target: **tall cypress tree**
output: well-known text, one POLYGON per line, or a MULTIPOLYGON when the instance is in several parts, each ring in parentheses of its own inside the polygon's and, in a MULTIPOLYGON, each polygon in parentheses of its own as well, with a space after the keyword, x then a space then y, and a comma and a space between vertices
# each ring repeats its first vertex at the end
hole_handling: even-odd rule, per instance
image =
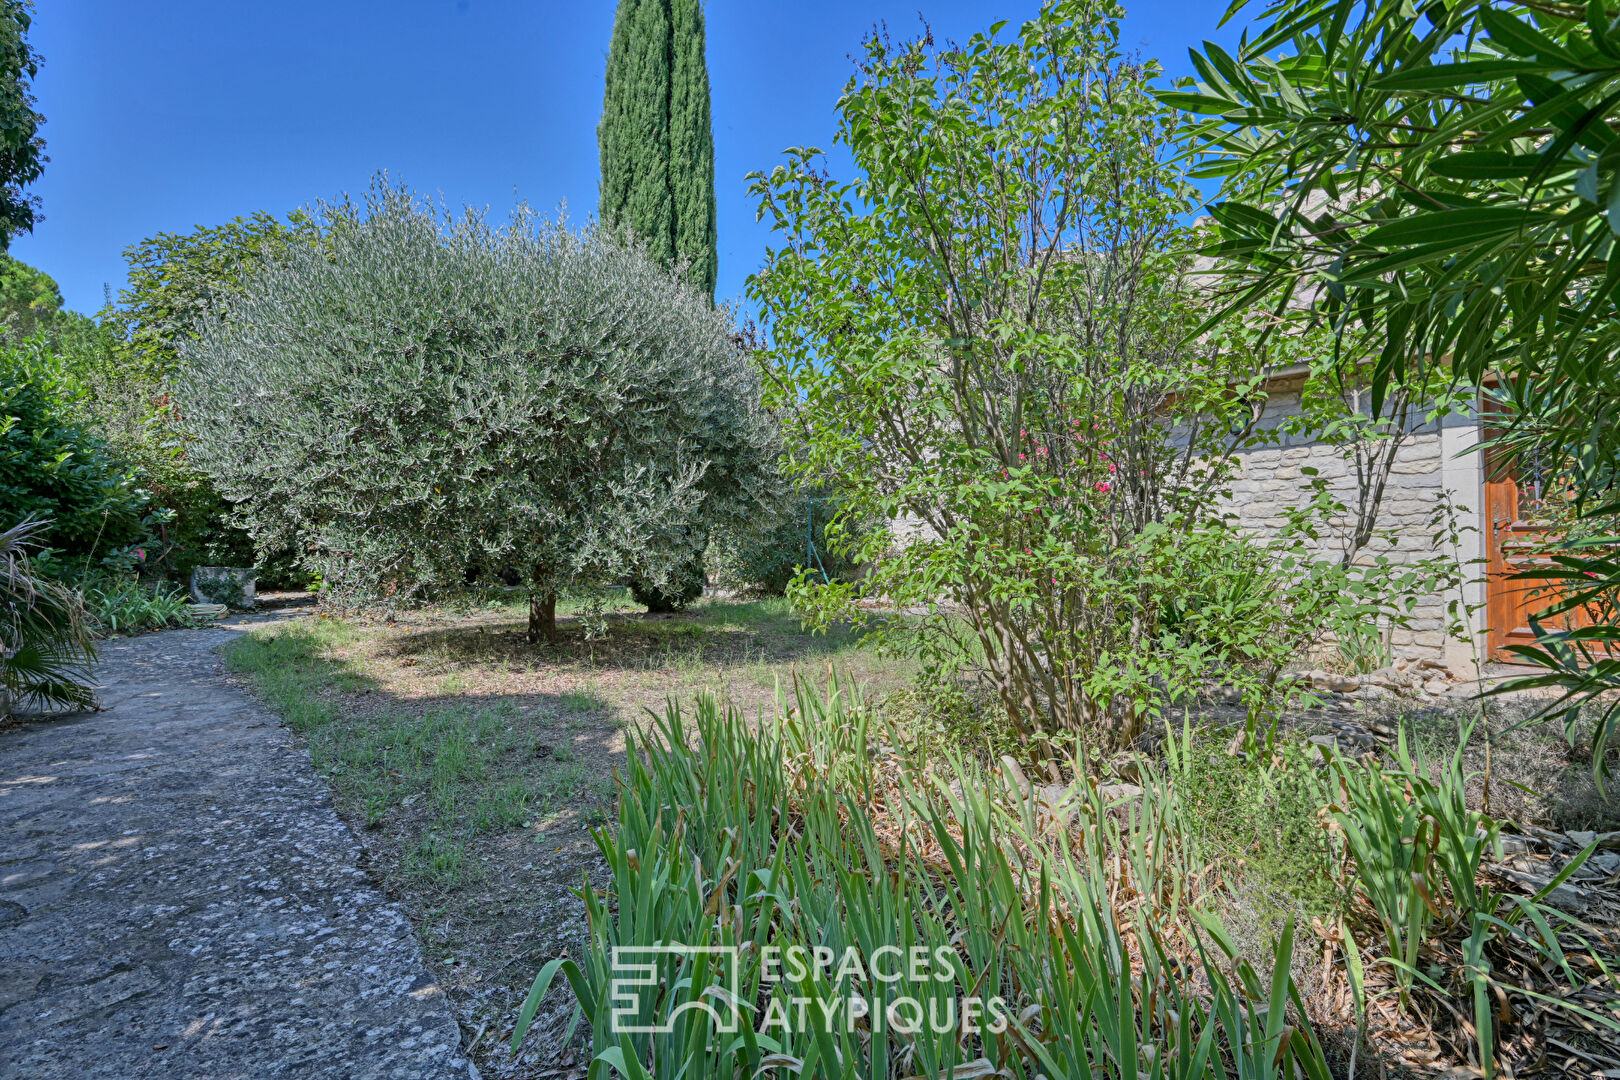
POLYGON ((606 224, 629 228, 647 244, 652 254, 665 262, 686 261, 690 280, 713 296, 717 274, 717 242, 712 125, 704 42, 704 22, 700 0, 620 0, 608 57, 603 111, 598 131, 601 162, 600 216, 606 224))
POLYGON ((690 279, 712 296, 716 286, 718 257, 714 171, 714 148, 705 47, 705 23, 700 0, 673 0, 672 82, 670 105, 670 174, 675 206, 675 248, 678 257, 688 262, 690 279))

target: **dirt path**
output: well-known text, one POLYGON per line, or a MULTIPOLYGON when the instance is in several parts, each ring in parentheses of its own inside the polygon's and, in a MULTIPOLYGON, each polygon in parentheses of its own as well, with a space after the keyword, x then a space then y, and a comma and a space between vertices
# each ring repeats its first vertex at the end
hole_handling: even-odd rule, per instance
POLYGON ((106 642, 100 674, 106 711, 27 723, 0 730, 0 1078, 66 1078, 477 1077, 461 1050, 459 1030, 448 1003, 426 968, 410 923, 358 867, 362 849, 334 811, 328 789, 272 713, 218 676, 215 649, 230 633, 207 628, 106 642))

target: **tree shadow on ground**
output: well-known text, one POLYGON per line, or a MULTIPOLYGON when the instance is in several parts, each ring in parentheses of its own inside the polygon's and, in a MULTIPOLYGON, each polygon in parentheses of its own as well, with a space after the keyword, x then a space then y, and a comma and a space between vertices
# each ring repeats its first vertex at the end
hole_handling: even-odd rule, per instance
POLYGON ((515 619, 426 629, 397 635, 379 653, 395 659, 428 657, 459 664, 482 664, 526 667, 535 664, 585 664, 610 670, 653 670, 679 660, 698 660, 707 665, 807 662, 832 658, 857 646, 860 635, 846 627, 835 627, 825 634, 812 634, 782 620, 735 621, 700 612, 669 615, 609 615, 606 635, 589 638, 580 619, 564 617, 558 620, 559 637, 555 643, 531 644, 526 637, 526 623, 515 619))

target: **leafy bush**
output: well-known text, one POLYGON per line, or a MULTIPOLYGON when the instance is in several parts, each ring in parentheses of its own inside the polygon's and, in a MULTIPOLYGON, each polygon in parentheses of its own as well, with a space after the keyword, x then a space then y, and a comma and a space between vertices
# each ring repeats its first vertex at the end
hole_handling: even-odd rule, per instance
POLYGON ((808 495, 795 495, 784 499, 776 515, 765 517, 744 532, 729 531, 716 536, 709 547, 708 563, 718 584, 747 594, 781 596, 800 572, 809 569, 813 580, 846 581, 854 579, 859 565, 846 553, 872 528, 882 528, 882 523, 867 527, 847 516, 830 530, 843 507, 818 486, 808 495))
POLYGON ((61 584, 38 577, 30 563, 29 553, 44 530, 43 523, 25 521, 0 533, 0 699, 0 715, 20 704, 90 708, 97 703, 90 677, 95 652, 81 597, 61 584))
POLYGON ((224 319, 228 304, 263 269, 296 244, 313 245, 321 239, 314 223, 294 213, 284 222, 263 212, 216 226, 200 226, 186 233, 162 233, 125 249, 130 279, 98 324, 71 313, 62 313, 46 328, 70 378, 85 391, 79 405, 117 451, 136 465, 154 510, 161 511, 145 568, 181 578, 197 565, 261 566, 267 584, 302 585, 302 578, 288 575, 285 552, 258 552, 210 477, 189 461, 170 384, 181 365, 179 349, 203 327, 224 319))
POLYGON ((1005 715, 989 689, 962 678, 952 678, 935 673, 920 675, 908 685, 882 699, 882 715, 904 744, 915 748, 919 755, 962 753, 982 762, 994 762, 1005 756, 1024 758, 1027 745, 1005 724, 1005 715))
POLYGON ((149 533, 143 519, 146 502, 131 464, 113 451, 79 414, 80 390, 63 373, 60 363, 46 351, 42 338, 34 337, 19 343, 0 346, 0 486, 1 528, 29 520, 43 523, 29 535, 34 542, 56 550, 70 568, 121 557, 145 541, 149 533))
POLYGON ((1239 619, 1270 621, 1278 593, 1284 584, 1277 569, 1260 546, 1239 541, 1208 553, 1210 557, 1189 566, 1182 588, 1162 591, 1159 596, 1159 623, 1165 630, 1185 638, 1205 641, 1220 648, 1224 643, 1211 630, 1239 619))
POLYGON ((1174 117, 1143 89, 1156 70, 1121 54, 1113 4, 1050 3, 1016 33, 979 35, 963 46, 869 40, 861 72, 840 101, 840 133, 858 172, 850 183, 830 179, 812 151, 792 151, 786 164, 753 179, 761 211, 783 238, 749 286, 770 332, 771 404, 782 408, 801 477, 837 477, 847 514, 904 523, 902 543, 873 530, 849 554, 869 567, 859 584, 807 585, 796 594, 818 621, 860 617, 862 596, 903 607, 960 612, 929 617, 916 641, 960 635, 940 655, 969 656, 994 686, 1012 727, 1026 737, 1104 749, 1128 744, 1162 708, 1165 689, 1186 692, 1219 660, 1266 698, 1281 647, 1296 640, 1216 624, 1214 604, 1183 634, 1187 611, 1168 613, 1175 630, 1158 633, 1162 590, 1185 584, 1209 546, 1225 543, 1221 495, 1239 452, 1261 440, 1253 403, 1277 354, 1244 328, 1187 344, 1205 315, 1179 255, 1191 192, 1175 160, 1174 117), (1242 637, 1236 649, 1199 640, 1214 631, 1242 637))
POLYGON ((131 634, 189 623, 189 598, 183 587, 174 584, 148 583, 130 576, 106 576, 82 582, 79 587, 84 599, 89 623, 99 635, 131 634))
POLYGON ((1344 911, 1344 894, 1336 879, 1337 859, 1317 816, 1331 794, 1321 772, 1297 744, 1284 744, 1276 758, 1253 755, 1248 759, 1226 753, 1223 741, 1196 739, 1178 748, 1171 742, 1175 776, 1182 792, 1186 838, 1198 846, 1206 863, 1261 908, 1276 913, 1276 922, 1295 910, 1311 917, 1337 916, 1344 911))
POLYGON ((364 205, 326 207, 327 241, 321 248, 295 246, 252 280, 222 322, 206 325, 186 348, 177 387, 192 458, 214 477, 261 549, 291 548, 335 597, 405 599, 449 590, 517 583, 531 593, 530 639, 554 636, 557 592, 637 578, 662 589, 713 526, 747 519, 773 491, 775 433, 759 402, 759 378, 728 337, 728 317, 669 272, 595 227, 575 232, 521 209, 504 229, 477 215, 440 215, 407 190, 376 185, 364 205))
POLYGON ((1341 621, 1334 631, 1338 667, 1347 674, 1360 675, 1388 667, 1393 661, 1393 655, 1385 628, 1376 621, 1341 621))
POLYGON ((630 592, 635 601, 655 613, 667 613, 682 610, 702 595, 708 579, 702 557, 698 555, 683 560, 671 574, 669 580, 661 586, 642 578, 633 578, 630 583, 630 592))

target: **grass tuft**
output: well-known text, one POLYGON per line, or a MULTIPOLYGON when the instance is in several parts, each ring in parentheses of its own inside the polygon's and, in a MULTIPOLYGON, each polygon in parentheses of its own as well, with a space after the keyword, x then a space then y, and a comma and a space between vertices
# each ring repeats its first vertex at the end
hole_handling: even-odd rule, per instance
MULTIPOLYGON (((360 640, 355 628, 336 619, 260 628, 228 644, 223 652, 228 668, 247 674, 267 701, 308 744, 313 762, 332 786, 340 806, 354 814, 366 829, 391 828, 403 836, 399 867, 410 879, 432 888, 454 888, 469 880, 464 847, 471 837, 521 828, 541 808, 553 813, 591 788, 589 774, 566 745, 539 750, 532 725, 520 722, 518 710, 508 701, 480 707, 458 704, 422 709, 390 704, 364 711, 343 706, 343 695, 374 687, 361 658, 338 658, 360 640)), ((603 699, 581 694, 576 705, 594 710, 608 707, 603 699)))

